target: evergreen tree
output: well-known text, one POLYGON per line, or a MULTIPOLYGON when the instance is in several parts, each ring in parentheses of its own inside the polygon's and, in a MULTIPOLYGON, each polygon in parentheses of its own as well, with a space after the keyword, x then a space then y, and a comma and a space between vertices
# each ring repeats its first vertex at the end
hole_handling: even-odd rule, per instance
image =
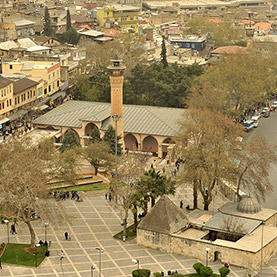
POLYGON ((63 42, 75 45, 79 42, 80 36, 80 35, 73 27, 69 27, 71 28, 65 32, 61 34, 57 35, 58 39, 63 42))
POLYGON ((167 66, 168 66, 166 50, 165 41, 164 36, 162 42, 162 48, 160 56, 161 54, 161 61, 165 69, 167 66))
POLYGON ((49 11, 48 12, 48 8, 46 5, 45 9, 44 22, 44 31, 43 29, 44 35, 49 36, 51 36, 53 34, 53 30, 51 25, 49 11))
POLYGON ((66 24, 66 31, 68 31, 71 27, 71 18, 70 14, 69 9, 67 9, 66 24))
POLYGON ((77 146, 81 146, 79 141, 75 133, 72 129, 70 129, 65 133, 64 138, 62 144, 61 148, 60 146, 60 151, 63 152, 69 149, 71 149, 77 146))
POLYGON ((96 127, 92 129, 90 136, 89 143, 91 143, 100 142, 101 140, 100 136, 100 132, 98 128, 96 127))
MULTIPOLYGON (((112 154, 115 154, 115 129, 110 125, 106 131, 103 138, 103 141, 110 145, 111 150, 112 154)), ((120 155, 121 155, 122 151, 121 144, 120 145, 119 140, 122 138, 119 136, 117 136, 117 154, 120 155)))

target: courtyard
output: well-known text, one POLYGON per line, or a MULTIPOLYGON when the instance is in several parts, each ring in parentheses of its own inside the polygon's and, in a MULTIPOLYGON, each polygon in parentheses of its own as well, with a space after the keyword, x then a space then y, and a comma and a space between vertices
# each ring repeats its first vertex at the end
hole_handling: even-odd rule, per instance
MULTIPOLYGON (((193 264, 199 260, 178 255, 169 254, 135 245, 137 240, 133 240, 124 242, 113 239, 112 236, 122 229, 121 225, 120 212, 113 207, 110 203, 105 200, 104 193, 97 193, 99 194, 84 196, 84 202, 71 201, 70 198, 62 203, 70 216, 70 223, 65 221, 58 226, 52 226, 50 223, 46 230, 47 241, 51 241, 50 254, 38 268, 28 268, 3 264, 3 268, 0 272, 0 276, 22 276, 26 277, 37 276, 41 277, 60 276, 78 276, 82 277, 91 276, 91 264, 98 264, 94 272, 94 276, 99 276, 99 251, 95 248, 102 248, 105 250, 101 255, 101 268, 102 276, 108 277, 131 276, 131 272, 138 267, 131 262, 134 258, 139 260, 141 268, 149 268, 152 272, 159 271, 178 270, 179 273, 194 273, 193 264), (72 240, 65 240, 64 235, 66 231, 72 234, 72 240), (64 250, 65 256, 62 262, 59 257, 60 250, 64 250)), ((30 236, 25 224, 20 223, 16 226, 17 230, 16 236, 9 234, 10 242, 19 243, 29 243, 30 236)), ((277 257, 275 257, 263 268, 263 276, 277 276, 277 257)), ((44 223, 36 219, 33 223, 37 237, 37 241, 45 239, 45 228, 44 223)), ((255 277, 255 273, 239 268, 231 266, 231 272, 229 276, 249 276, 244 274, 250 273, 255 277)), ((1 223, 0 228, 0 242, 7 242, 7 226, 1 223)), ((218 273, 218 269, 223 265, 218 262, 208 262, 214 271, 218 273)), ((174 197, 176 204, 179 200, 178 195, 174 197)), ((216 206, 220 205, 220 198, 214 205, 216 206)))

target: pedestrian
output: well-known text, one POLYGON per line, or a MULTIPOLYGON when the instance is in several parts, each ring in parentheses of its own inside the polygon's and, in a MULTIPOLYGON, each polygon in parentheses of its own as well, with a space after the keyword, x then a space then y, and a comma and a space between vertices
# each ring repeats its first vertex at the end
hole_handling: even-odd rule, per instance
POLYGON ((111 203, 112 198, 111 193, 109 193, 109 200, 111 203))
POLYGON ((0 269, 2 269, 2 265, 1 260, 0 258, 0 269))
POLYGON ((14 222, 11 226, 11 234, 17 234, 15 227, 15 223, 14 222))
POLYGON ((60 258, 61 261, 64 257, 64 253, 62 249, 59 254, 60 258))
POLYGON ((166 170, 166 167, 164 165, 162 169, 162 170, 164 174, 166 170))
POLYGON ((70 232, 68 235, 68 238, 70 241, 72 236, 70 232))
POLYGON ((64 236, 65 234, 65 239, 68 240, 68 232, 65 232, 64 236))
POLYGON ((180 207, 182 210, 183 206, 183 201, 181 199, 180 203, 180 207))
POLYGON ((108 196, 107 192, 106 194, 105 192, 105 200, 107 200, 108 196))

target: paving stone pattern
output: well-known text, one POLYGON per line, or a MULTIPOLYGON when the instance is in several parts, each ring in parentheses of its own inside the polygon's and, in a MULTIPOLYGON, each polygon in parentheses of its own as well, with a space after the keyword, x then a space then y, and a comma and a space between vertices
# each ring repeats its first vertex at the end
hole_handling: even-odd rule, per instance
MULTIPOLYGON (((194 272, 193 264, 199 260, 178 255, 174 255, 136 245, 136 240, 124 242, 113 239, 112 236, 121 230, 120 219, 120 211, 115 210, 110 204, 104 200, 104 196, 93 196, 85 197, 83 202, 78 202, 67 200, 63 202, 67 213, 72 215, 71 224, 65 222, 54 228, 51 224, 47 227, 47 240, 51 240, 50 255, 38 268, 27 268, 20 266, 11 266, 3 264, 3 268, 0 272, 0 276, 16 276, 27 277, 36 276, 41 277, 60 276, 73 277, 77 276, 82 277, 92 277, 90 268, 92 264, 97 264, 97 268, 94 271, 94 276, 99 276, 99 252, 94 248, 99 247, 106 249, 101 255, 102 277, 114 277, 131 276, 132 270, 136 269, 136 265, 131 262, 133 258, 139 259, 141 267, 150 269, 152 272, 159 271, 177 270, 181 273, 189 273, 194 272), (64 237, 65 230, 69 232, 73 235, 71 241, 66 241, 64 237), (61 249, 65 252, 65 256, 61 263, 59 253, 61 249)), ((29 243, 29 233, 24 224, 20 223, 17 226, 17 235, 10 235, 10 242, 29 243)), ((277 257, 275 257, 264 267, 263 276, 277 276, 277 257)), ((44 224, 39 220, 35 220, 33 224, 38 239, 44 240, 44 224)), ((231 266, 231 274, 228 276, 243 276, 249 271, 231 266)), ((7 242, 7 229, 5 225, 0 224, 0 242, 7 242)), ((219 262, 208 263, 213 268, 215 272, 222 266, 219 262)), ((180 198, 173 199, 177 204, 180 198)), ((217 206, 222 203, 218 200, 217 206)))

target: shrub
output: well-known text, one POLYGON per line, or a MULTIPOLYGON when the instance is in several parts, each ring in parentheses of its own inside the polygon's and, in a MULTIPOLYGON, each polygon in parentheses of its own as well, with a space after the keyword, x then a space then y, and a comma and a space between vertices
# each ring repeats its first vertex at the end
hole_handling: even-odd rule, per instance
POLYGON ((226 267, 221 267, 219 270, 220 275, 221 277, 225 277, 230 273, 230 269, 226 267))
POLYGON ((161 277, 162 276, 161 272, 154 272, 153 275, 155 277, 161 277))
POLYGON ((203 277, 211 277, 213 275, 213 271, 210 267, 204 266, 202 268, 201 266, 200 272, 200 276, 203 277))
POLYGON ((193 267, 196 271, 198 275, 199 274, 200 276, 200 271, 202 267, 203 267, 205 266, 201 263, 198 262, 194 264, 193 267))
POLYGON ((178 277, 182 277, 186 276, 186 275, 178 273, 174 274, 173 275, 173 276, 178 277))
POLYGON ((140 270, 135 270, 132 272, 132 276, 135 277, 149 277, 151 273, 151 271, 147 269, 138 269, 140 270))

